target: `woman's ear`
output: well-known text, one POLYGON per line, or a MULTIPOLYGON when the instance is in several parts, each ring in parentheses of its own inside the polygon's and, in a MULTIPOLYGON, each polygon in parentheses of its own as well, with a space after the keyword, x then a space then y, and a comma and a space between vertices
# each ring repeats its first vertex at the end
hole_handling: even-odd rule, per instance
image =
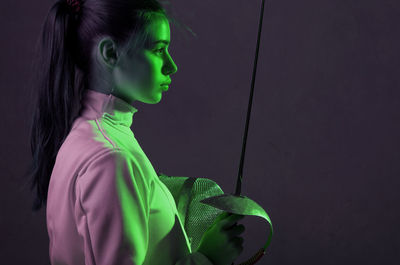
POLYGON ((114 41, 107 37, 100 40, 98 46, 98 55, 99 55, 102 62, 103 62, 109 67, 113 68, 116 64, 118 57, 117 47, 114 41))

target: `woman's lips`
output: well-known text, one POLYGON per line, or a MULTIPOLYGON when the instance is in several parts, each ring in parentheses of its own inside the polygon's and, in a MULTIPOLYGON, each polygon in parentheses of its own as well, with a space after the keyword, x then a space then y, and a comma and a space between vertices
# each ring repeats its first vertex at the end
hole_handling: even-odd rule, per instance
POLYGON ((161 86, 168 85, 172 84, 171 83, 171 80, 168 81, 163 83, 162 82, 161 86))

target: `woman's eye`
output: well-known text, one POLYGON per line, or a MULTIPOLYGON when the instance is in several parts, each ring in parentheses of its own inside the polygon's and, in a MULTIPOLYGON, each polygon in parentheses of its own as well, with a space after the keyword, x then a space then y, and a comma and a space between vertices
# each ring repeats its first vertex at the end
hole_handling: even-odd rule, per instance
POLYGON ((158 52, 162 53, 164 50, 164 48, 160 48, 162 49, 157 49, 156 52, 158 52))

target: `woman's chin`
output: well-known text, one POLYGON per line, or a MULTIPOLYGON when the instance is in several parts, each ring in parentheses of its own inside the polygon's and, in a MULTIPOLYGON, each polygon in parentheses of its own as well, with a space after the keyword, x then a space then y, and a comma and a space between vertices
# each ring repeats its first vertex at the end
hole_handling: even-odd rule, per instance
POLYGON ((147 99, 144 103, 151 104, 156 104, 160 102, 162 98, 162 97, 161 93, 158 93, 152 97, 147 99))

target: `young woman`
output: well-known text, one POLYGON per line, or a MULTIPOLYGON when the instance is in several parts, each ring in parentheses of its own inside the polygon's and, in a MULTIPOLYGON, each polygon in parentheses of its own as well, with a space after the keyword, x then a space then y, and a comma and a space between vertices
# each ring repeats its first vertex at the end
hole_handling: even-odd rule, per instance
POLYGON ((52 264, 85 265, 172 264, 207 264, 228 265, 241 253, 243 240, 239 235, 245 228, 235 223, 244 216, 222 213, 204 234, 198 249, 192 251, 188 238, 177 213, 175 201, 167 187, 161 182, 130 128, 133 116, 138 110, 131 104, 136 101, 152 104, 158 103, 168 87, 177 68, 168 51, 170 40, 169 16, 156 0, 57 0, 50 9, 43 26, 39 46, 35 88, 38 98, 32 122, 31 139, 33 162, 31 170, 32 188, 36 187, 36 199, 32 209, 38 210, 45 204, 49 244, 50 259, 52 264))

